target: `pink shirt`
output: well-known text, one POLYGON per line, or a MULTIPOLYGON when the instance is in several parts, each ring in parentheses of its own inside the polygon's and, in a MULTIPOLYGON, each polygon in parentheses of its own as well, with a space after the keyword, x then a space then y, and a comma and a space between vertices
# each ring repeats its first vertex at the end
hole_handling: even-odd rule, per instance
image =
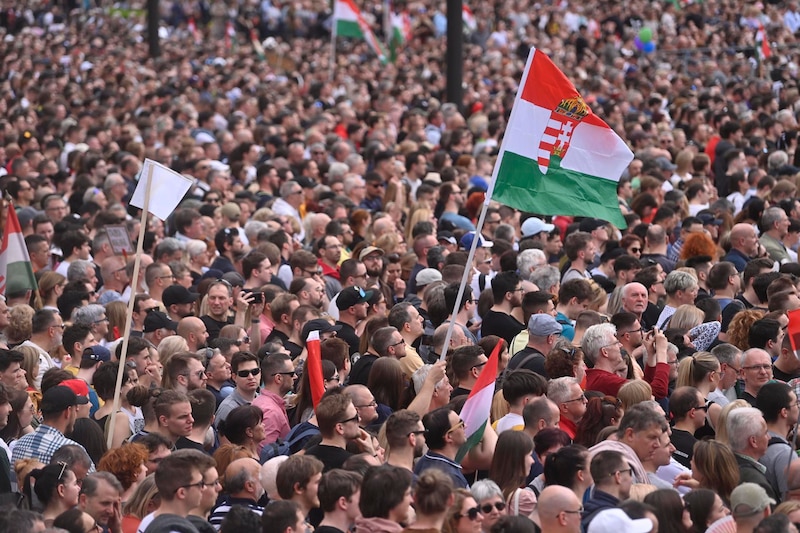
POLYGON ((262 423, 265 430, 265 437, 261 444, 262 446, 276 442, 279 438, 283 439, 289 434, 290 427, 283 397, 280 396, 270 391, 262 389, 261 393, 253 400, 252 405, 259 407, 263 413, 262 423))

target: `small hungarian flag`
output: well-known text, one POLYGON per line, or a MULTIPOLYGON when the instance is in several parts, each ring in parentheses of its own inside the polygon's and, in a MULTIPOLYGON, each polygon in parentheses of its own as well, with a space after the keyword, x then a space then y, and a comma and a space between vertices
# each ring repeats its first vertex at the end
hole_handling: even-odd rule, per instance
POLYGON ((412 33, 410 19, 408 13, 404 12, 399 14, 392 14, 391 21, 390 57, 392 62, 396 61, 397 51, 406 45, 410 41, 412 33))
POLYGON ((333 28, 334 36, 340 36, 361 39, 365 40, 384 64, 388 58, 388 54, 384 46, 376 37, 353 0, 335 0, 333 18, 334 23, 333 28))
POLYGON ((464 27, 470 32, 474 32, 477 28, 477 22, 473 13, 469 7, 463 4, 462 9, 462 19, 464 27))
POLYGON ((602 219, 624 228, 626 224, 618 205, 616 189, 618 180, 633 158, 633 153, 619 136, 590 109, 574 86, 544 53, 531 49, 494 170, 491 198, 506 205, 525 211, 548 215, 584 216, 602 219))
POLYGON ((202 39, 196 25, 194 18, 190 16, 188 23, 188 28, 193 37, 196 44, 200 44, 202 41, 202 39))
POLYGON ((315 409, 325 391, 321 359, 321 353, 319 331, 315 330, 309 333, 306 344, 307 352, 307 357, 304 372, 308 372, 311 396, 314 409, 315 409))
POLYGON ((759 62, 763 61, 771 57, 771 50, 765 29, 762 23, 760 23, 756 34, 756 54, 759 62))
POLYGON ((235 36, 235 30, 232 22, 230 20, 226 21, 225 38, 225 45, 226 49, 231 49, 233 44, 233 40, 235 36))
POLYGON ((20 293, 27 290, 36 291, 38 288, 21 228, 14 206, 9 202, 4 202, 7 216, 0 254, 0 294, 15 293, 20 293))
POLYGON ((502 343, 498 342, 495 347, 463 406, 460 416, 465 424, 466 442, 459 450, 456 457, 456 462, 460 462, 469 451, 481 441, 486 427, 489 421, 495 389, 500 348, 502 343))

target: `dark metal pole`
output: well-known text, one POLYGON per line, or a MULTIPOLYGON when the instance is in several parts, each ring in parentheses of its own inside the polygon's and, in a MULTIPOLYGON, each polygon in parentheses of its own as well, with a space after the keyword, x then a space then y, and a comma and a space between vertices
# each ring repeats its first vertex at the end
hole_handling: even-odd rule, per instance
POLYGON ((447 88, 446 93, 447 101, 454 103, 461 109, 463 98, 463 34, 462 11, 462 0, 447 0, 447 39, 446 62, 447 88))
POLYGON ((160 56, 160 46, 158 30, 159 28, 159 0, 147 0, 147 32, 150 56, 154 58, 160 56))

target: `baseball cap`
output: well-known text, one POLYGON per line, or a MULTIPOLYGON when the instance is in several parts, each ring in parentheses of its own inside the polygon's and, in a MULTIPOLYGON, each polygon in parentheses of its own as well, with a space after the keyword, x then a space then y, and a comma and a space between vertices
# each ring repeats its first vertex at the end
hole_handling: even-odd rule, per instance
POLYGON ((97 362, 105 362, 110 361, 111 357, 110 351, 106 347, 99 345, 95 345, 90 347, 85 348, 82 353, 82 360, 89 360, 97 362))
POLYGON ((199 294, 190 292, 188 289, 180 285, 175 284, 168 287, 163 291, 162 298, 163 304, 168 307, 174 304, 181 304, 194 303, 199 296, 199 294))
POLYGON ((450 244, 457 245, 458 243, 455 238, 452 232, 448 231, 440 231, 437 236, 437 240, 441 242, 443 241, 450 244))
POLYGON ((701 221, 703 225, 707 225, 712 224, 718 226, 723 225, 723 220, 718 218, 714 215, 710 213, 698 213, 697 218, 701 221))
POLYGON ((60 385, 67 387, 75 393, 77 398, 76 400, 78 405, 85 405, 89 403, 89 389, 87 384, 84 380, 75 378, 63 381, 60 385))
POLYGON ((382 249, 372 246, 366 246, 359 254, 359 260, 362 260, 369 255, 376 252, 382 257, 385 253, 382 249))
POLYGON ((226 273, 222 275, 221 279, 226 281, 233 287, 242 287, 245 282, 244 278, 238 272, 232 271, 226 273))
POLYGON ((586 218, 581 221, 579 225, 579 230, 585 232, 590 233, 595 230, 599 228, 607 226, 607 222, 599 219, 593 218, 586 218))
POLYGON ((301 338, 304 342, 312 331, 319 331, 320 333, 324 333, 333 331, 338 332, 342 326, 337 324, 335 325, 324 319, 316 319, 310 320, 303 326, 301 338))
MULTIPOLYGON (((466 250, 471 249, 476 232, 467 232, 461 239, 460 242, 460 246, 466 250)), ((484 240, 482 236, 478 236, 478 242, 477 247, 487 248, 491 248, 495 244, 491 241, 484 240)))
POLYGON ((562 334, 563 328, 552 315, 544 313, 540 313, 531 315, 531 316, 528 322, 528 331, 530 335, 543 337, 554 334, 562 334))
POLYGON ((158 311, 153 311, 148 313, 144 320, 144 326, 143 331, 146 333, 153 332, 163 328, 174 331, 177 331, 178 323, 170 319, 164 312, 158 311))
POLYGON ((769 505, 777 503, 773 499, 769 497, 764 488, 757 484, 753 483, 745 482, 736 487, 732 492, 730 497, 731 509, 732 515, 743 517, 749 516, 762 511, 769 505))
POLYGON ((441 272, 435 269, 429 268, 425 268, 418 272, 415 278, 417 288, 421 287, 426 286, 431 283, 442 280, 442 276, 441 272))
POLYGON ((671 162, 664 156, 655 158, 655 162, 659 169, 664 170, 668 170, 673 171, 678 167, 671 162))
POLYGON ((524 221, 521 226, 522 237, 525 238, 534 236, 542 232, 550 232, 556 227, 552 224, 548 224, 536 217, 531 217, 524 221))
POLYGON ((238 220, 241 214, 241 210, 239 206, 235 203, 227 203, 221 207, 221 213, 224 218, 230 220, 238 220))
POLYGON ((622 509, 616 508, 611 508, 598 512, 590 523, 588 529, 588 533, 617 533, 621 532, 630 533, 649 533, 653 528, 653 523, 649 518, 631 519, 622 509))
POLYGON ((77 405, 78 403, 77 397, 71 388, 63 385, 58 385, 45 391, 39 404, 40 410, 43 414, 49 414, 62 412, 69 407, 77 405))
POLYGON ((361 303, 367 302, 372 295, 372 291, 368 291, 356 286, 343 289, 336 297, 336 302, 338 310, 344 310, 361 303))
POLYGON ((305 176, 294 177, 293 181, 297 182, 302 188, 307 189, 312 189, 316 187, 317 183, 312 178, 305 176))

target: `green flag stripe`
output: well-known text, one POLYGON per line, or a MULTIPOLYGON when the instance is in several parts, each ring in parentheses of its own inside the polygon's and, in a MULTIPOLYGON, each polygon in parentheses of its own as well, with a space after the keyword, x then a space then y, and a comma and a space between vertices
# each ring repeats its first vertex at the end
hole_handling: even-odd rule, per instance
POLYGON ((561 159, 556 156, 551 157, 548 173, 542 175, 537 161, 506 151, 503 155, 492 198, 501 203, 525 211, 545 215, 570 215, 600 218, 623 228, 627 226, 619 209, 616 190, 617 183, 611 180, 597 177, 558 167, 561 159))

